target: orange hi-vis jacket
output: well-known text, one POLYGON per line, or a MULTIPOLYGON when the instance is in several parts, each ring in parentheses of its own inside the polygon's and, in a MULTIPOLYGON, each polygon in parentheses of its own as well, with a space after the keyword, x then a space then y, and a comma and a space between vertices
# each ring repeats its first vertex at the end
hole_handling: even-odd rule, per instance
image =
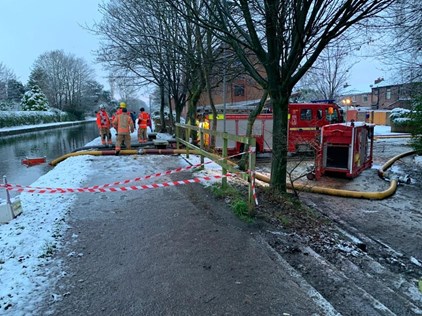
POLYGON ((146 129, 148 125, 147 124, 147 123, 150 118, 149 114, 146 112, 140 112, 138 116, 138 122, 139 128, 144 129, 146 129))
POLYGON ((122 108, 118 108, 117 110, 113 115, 111 119, 113 122, 115 118, 116 117, 118 117, 116 116, 122 113, 123 113, 122 108))
POLYGON ((101 110, 97 112, 97 117, 96 121, 98 128, 110 128, 111 124, 109 117, 106 111, 105 110, 101 110))
POLYGON ((134 127, 133 122, 129 114, 127 113, 121 113, 116 116, 113 120, 113 125, 115 129, 116 129, 118 134, 129 134, 133 132, 134 132, 134 127))

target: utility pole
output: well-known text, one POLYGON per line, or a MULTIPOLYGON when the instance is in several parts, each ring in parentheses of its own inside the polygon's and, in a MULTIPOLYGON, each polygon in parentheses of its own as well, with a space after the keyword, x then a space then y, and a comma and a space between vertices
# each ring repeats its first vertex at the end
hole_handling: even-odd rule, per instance
POLYGON ((223 113, 224 117, 223 124, 223 131, 226 132, 226 52, 224 44, 223 45, 223 113))

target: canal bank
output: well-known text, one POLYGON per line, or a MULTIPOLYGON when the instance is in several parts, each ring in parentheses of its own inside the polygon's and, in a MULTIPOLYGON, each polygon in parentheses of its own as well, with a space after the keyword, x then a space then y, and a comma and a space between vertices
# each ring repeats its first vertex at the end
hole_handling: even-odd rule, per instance
MULTIPOLYGON (((98 130, 94 121, 89 121, 55 123, 42 125, 22 126, 10 127, 1 129, 0 138, 0 155, 1 159, 0 168, 0 177, 6 176, 9 183, 13 183, 21 185, 30 185, 40 177, 52 169, 48 162, 85 145, 98 137, 98 130), (35 157, 45 157, 47 162, 29 167, 22 164, 23 159, 35 157)), ((0 194, 0 201, 4 198, 4 194, 0 194)), ((11 192, 12 196, 17 193, 11 192)))
POLYGON ((34 125, 26 125, 11 127, 4 128, 0 128, 0 137, 6 136, 15 135, 37 131, 52 129, 60 127, 64 127, 75 126, 82 124, 85 124, 95 122, 95 118, 94 118, 86 120, 80 121, 64 122, 50 123, 34 125))

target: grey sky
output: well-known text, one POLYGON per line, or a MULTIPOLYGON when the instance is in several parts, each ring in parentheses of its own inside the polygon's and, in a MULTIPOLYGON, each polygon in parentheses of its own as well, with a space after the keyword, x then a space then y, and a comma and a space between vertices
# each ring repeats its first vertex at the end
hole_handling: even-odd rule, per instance
POLYGON ((101 66, 94 63, 95 56, 91 53, 98 48, 98 39, 80 26, 85 24, 92 25, 94 21, 98 21, 102 18, 98 11, 98 5, 103 0, 0 0, 0 61, 15 73, 20 81, 26 83, 33 64, 37 57, 48 51, 60 50, 82 58, 96 70, 97 80, 109 89, 108 84, 101 66))
MULTIPOLYGON (((107 74, 102 69, 101 65, 95 64, 92 52, 98 48, 99 39, 80 26, 85 24, 92 25, 94 21, 101 21, 101 16, 98 11, 98 4, 104 2, 101 0, 0 0, 0 61, 14 71, 20 81, 26 83, 33 64, 37 57, 48 51, 57 50, 63 50, 76 56, 84 58, 97 72, 97 80, 109 89, 108 81, 104 78, 107 74)), ((387 80, 387 75, 379 69, 383 66, 375 60, 366 60, 355 65, 351 72, 348 91, 353 92, 363 92, 370 91, 370 86, 376 78, 384 76, 387 80)))

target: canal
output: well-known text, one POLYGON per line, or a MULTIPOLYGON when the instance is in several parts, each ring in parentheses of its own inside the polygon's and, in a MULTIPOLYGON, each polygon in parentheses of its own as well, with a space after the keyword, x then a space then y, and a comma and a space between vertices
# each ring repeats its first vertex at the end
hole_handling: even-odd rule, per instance
MULTIPOLYGON (((94 122, 66 127, 59 127, 52 129, 24 133, 16 135, 0 137, 0 173, 1 177, 6 176, 9 184, 29 185, 54 167, 49 166, 48 162, 63 155, 83 146, 98 137, 98 130, 94 122), (47 163, 42 164, 29 167, 22 164, 22 160, 28 157, 44 157, 45 155, 47 159, 47 163)), ((0 200, 5 199, 5 194, 4 190, 0 190, 0 200)), ((17 195, 11 191, 12 196, 17 195)), ((2 184, 4 179, 1 179, 2 184)))

